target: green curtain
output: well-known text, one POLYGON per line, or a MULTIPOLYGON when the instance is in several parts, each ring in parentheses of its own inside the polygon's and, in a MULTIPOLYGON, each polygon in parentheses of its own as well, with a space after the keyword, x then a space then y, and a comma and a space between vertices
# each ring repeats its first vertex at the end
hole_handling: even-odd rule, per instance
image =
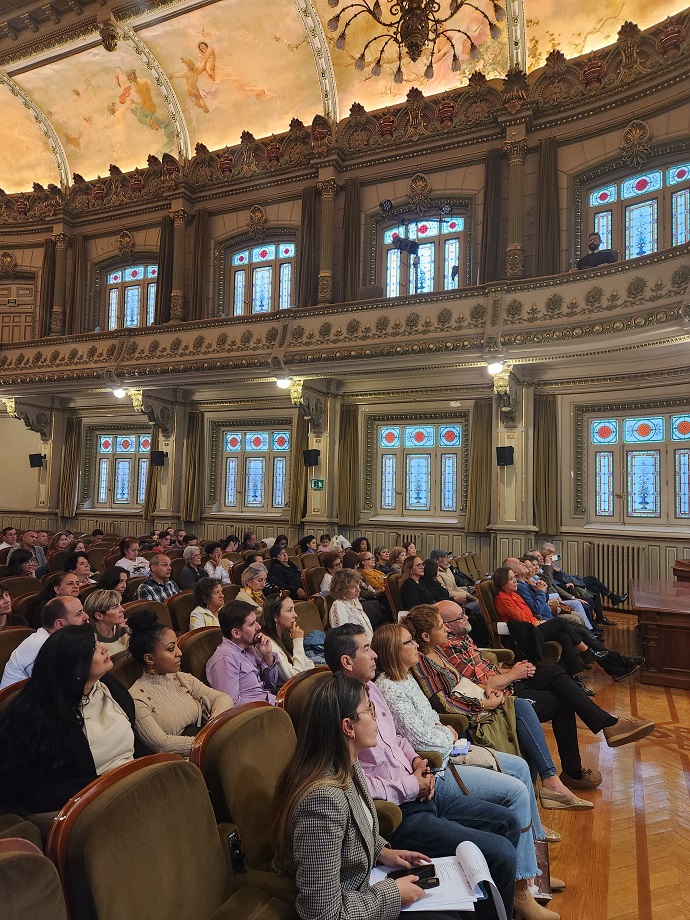
POLYGON ((301 204, 301 220, 300 243, 297 278, 297 306, 302 307, 307 307, 315 305, 318 299, 318 286, 319 256, 317 226, 317 199, 315 186, 309 186, 303 190, 301 204))
POLYGON ((343 222, 343 239, 341 285, 342 301, 351 301, 356 300, 360 284, 361 217, 360 196, 361 183, 359 178, 346 179, 345 188, 343 222))
POLYGON ((78 416, 69 415, 66 420, 65 439, 64 443, 58 501, 58 513, 60 517, 66 519, 72 518, 76 515, 82 436, 82 421, 78 416))
MULTIPOLYGON (((162 468, 158 466, 153 466, 149 460, 144 501, 142 508, 142 514, 144 521, 152 521, 156 508, 158 488, 162 468)), ((151 440, 151 451, 159 450, 159 432, 157 426, 153 425, 151 440)))
POLYGON ((479 284, 500 280, 501 251, 500 247, 501 235, 500 222, 501 168, 500 151, 496 148, 488 151, 485 163, 484 196, 480 258, 478 280, 479 284))
POLYGON ((164 215, 161 221, 158 266, 158 277, 156 290, 155 313, 155 324, 159 325, 168 322, 170 318, 170 306, 172 287, 174 238, 173 240, 174 230, 173 222, 169 215, 164 215))
POLYGON ((560 221, 557 152, 557 144, 555 136, 540 140, 539 152, 536 233, 535 276, 545 276, 560 273, 560 221))
POLYGON ((72 240, 71 273, 66 303, 65 335, 76 335, 92 330, 86 325, 85 314, 84 291, 84 278, 86 267, 85 242, 84 233, 76 233, 72 240))
POLYGON ((360 454, 359 449, 359 409, 356 404, 341 404, 340 421, 339 453, 340 459, 338 467, 337 490, 337 497, 338 519, 341 526, 357 526, 359 515, 360 454))
POLYGON ((201 494, 205 471, 203 465, 203 430, 204 424, 203 413, 199 411, 191 411, 189 415, 185 445, 185 462, 182 489, 181 512, 181 519, 185 522, 197 523, 201 516, 201 494))
POLYGON ((534 408, 534 517, 539 533, 555 537, 559 532, 559 472, 557 401, 554 395, 535 396, 534 408))
POLYGON ((479 398, 474 401, 471 416, 470 431, 467 510, 465 530, 469 533, 480 533, 485 531, 490 521, 491 509, 491 492, 493 465, 491 461, 492 437, 492 398, 479 398))
POLYGON ((208 210, 203 208, 196 212, 194 228, 193 253, 189 314, 189 321, 205 319, 204 300, 204 270, 208 252, 208 210))
POLYGON ((54 289, 55 271, 55 240, 49 237, 44 240, 44 249, 41 273, 41 285, 37 333, 40 338, 50 336, 50 331, 54 289))
POLYGON ((290 500, 290 525, 299 527, 306 512, 307 482, 307 469, 303 462, 303 451, 308 448, 308 422, 301 412, 298 412, 295 431, 294 446, 292 454, 290 500))

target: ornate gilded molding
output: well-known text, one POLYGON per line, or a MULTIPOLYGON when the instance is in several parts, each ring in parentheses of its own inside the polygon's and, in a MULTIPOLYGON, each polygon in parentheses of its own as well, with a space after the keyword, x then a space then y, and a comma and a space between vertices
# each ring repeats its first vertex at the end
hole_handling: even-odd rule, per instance
POLYGON ((52 436, 53 418, 53 410, 49 405, 30 403, 23 398, 0 398, 0 400, 5 406, 7 413, 12 417, 23 421, 27 429, 39 433, 42 441, 48 442, 52 436))
POLYGON ((248 233, 251 237, 261 243, 265 239, 266 233, 267 218, 265 210, 262 206, 255 205, 250 209, 247 224, 248 233))
POLYGON ((337 86, 330 51, 320 18, 311 0, 294 0, 295 6, 301 19, 308 37, 314 58, 323 104, 323 115, 334 123, 339 119, 338 107, 337 86))
POLYGON ((623 153, 623 157, 630 167, 639 167, 646 161, 650 152, 649 142, 653 136, 646 122, 639 120, 633 120, 624 130, 620 147, 623 153))
POLYGON ((24 89, 6 74, 0 71, 0 84, 4 85, 23 105, 38 125, 48 144, 55 159, 61 185, 65 188, 69 185, 71 172, 66 154, 61 142, 52 124, 43 112, 24 89))

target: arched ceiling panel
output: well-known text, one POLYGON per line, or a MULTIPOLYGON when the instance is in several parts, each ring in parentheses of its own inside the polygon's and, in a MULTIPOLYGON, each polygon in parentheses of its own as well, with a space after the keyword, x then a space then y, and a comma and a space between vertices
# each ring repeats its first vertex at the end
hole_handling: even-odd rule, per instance
POLYGON ((292 0, 272 0, 269 7, 240 0, 222 0, 216 3, 184 14, 141 30, 140 34, 162 65, 174 88, 183 110, 192 146, 199 141, 213 150, 238 142, 243 129, 259 137, 288 130, 290 118, 297 117, 308 123, 324 109, 312 49, 299 15, 292 0))
POLYGON ((148 154, 160 157, 165 153, 178 154, 174 126, 158 89, 141 58, 124 42, 120 42, 116 50, 110 53, 101 47, 86 50, 19 75, 15 79, 36 101, 51 121, 67 154, 72 170, 87 179, 106 174, 111 163, 125 171, 146 165, 148 154))
MULTIPOLYGON (((420 58, 414 63, 404 53, 402 65, 403 83, 394 83, 394 76, 398 66, 397 54, 390 43, 385 53, 380 76, 372 76, 371 67, 378 54, 378 48, 373 44, 366 56, 366 65, 364 71, 358 71, 354 66, 367 41, 383 31, 372 17, 366 14, 358 17, 347 30, 346 43, 344 49, 337 49, 336 42, 340 29, 333 31, 328 28, 329 19, 347 6, 346 0, 341 0, 339 7, 333 8, 327 0, 314 0, 327 36, 336 77, 341 118, 346 116, 353 102, 360 102, 368 111, 404 101, 411 87, 418 87, 426 96, 464 85, 472 71, 481 70, 488 79, 505 75, 509 67, 508 40, 505 18, 500 24, 500 38, 490 38, 487 20, 480 12, 467 6, 448 25, 466 30, 480 50, 480 57, 476 60, 470 58, 468 40, 460 39, 457 45, 460 68, 457 72, 452 70, 452 50, 444 39, 440 39, 434 61, 434 76, 429 80, 424 76, 429 60, 429 48, 425 49, 420 58)), ((477 0, 476 6, 494 18, 494 6, 490 0, 477 0)), ((387 3, 383 3, 385 18, 389 18, 387 3)))
POLYGON ((33 183, 38 182, 45 186, 51 183, 59 185, 61 178, 55 154, 35 118, 21 100, 10 91, 9 87, 0 81, 0 111, 2 118, 3 141, 0 145, 0 188, 9 193, 31 190, 33 183))
POLYGON ((551 50, 558 49, 568 58, 576 57, 615 43, 619 29, 626 20, 634 22, 642 31, 687 8, 687 0, 583 0, 579 0, 576 7, 564 3, 560 0, 524 0, 527 40, 527 66, 530 71, 542 66, 551 50))

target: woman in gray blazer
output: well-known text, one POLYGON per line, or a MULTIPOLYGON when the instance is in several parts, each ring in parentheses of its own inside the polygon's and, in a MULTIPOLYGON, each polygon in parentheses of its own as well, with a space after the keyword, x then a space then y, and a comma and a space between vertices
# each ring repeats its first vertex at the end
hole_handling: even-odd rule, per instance
MULTIPOLYGON (((422 853, 391 849, 379 835, 376 811, 357 761, 359 751, 377 744, 376 714, 362 685, 346 675, 334 674, 316 686, 300 726, 296 754, 278 782, 274 803, 275 870, 295 878, 298 891, 296 909, 301 920, 397 920, 401 909, 417 901, 425 893, 415 883, 417 876, 412 874, 396 880, 386 879, 372 886, 369 882, 371 869, 376 863, 396 869, 421 865, 428 859, 422 853)), ((416 920, 457 920, 460 914, 415 912, 416 920)))

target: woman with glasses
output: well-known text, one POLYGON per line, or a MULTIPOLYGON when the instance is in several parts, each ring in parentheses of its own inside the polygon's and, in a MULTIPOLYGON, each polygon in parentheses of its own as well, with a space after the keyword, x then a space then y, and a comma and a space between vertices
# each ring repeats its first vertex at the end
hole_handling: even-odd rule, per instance
MULTIPOLYGON (((401 910, 425 896, 414 874, 370 885, 370 874, 375 863, 394 869, 420 866, 428 860, 423 854, 412 851, 391 849, 380 836, 376 811, 358 762, 359 752, 377 745, 377 727, 375 711, 361 683, 341 673, 326 678, 314 688, 299 725, 296 752, 278 781, 274 801, 275 817, 272 832, 275 854, 274 868, 280 873, 294 878, 297 886, 296 913, 301 919, 356 920, 397 920, 401 910)), ((447 912, 414 912, 418 920, 447 920, 460 915, 447 912)))
MULTIPOLYGON (((384 624, 374 634, 371 645, 377 656, 377 669, 379 673, 376 684, 389 707, 399 734, 406 738, 416 750, 435 750, 443 756, 445 766, 459 735, 452 727, 442 724, 411 672, 419 660, 419 647, 407 628, 399 624, 384 624)), ((494 756, 503 773, 477 766, 457 765, 458 774, 472 796, 513 808, 519 820, 522 831, 517 847, 517 876, 515 902, 524 917, 546 920, 553 920, 557 915, 540 907, 529 892, 529 883, 539 873, 533 841, 547 839, 541 823, 528 766, 520 756, 491 751, 490 756, 494 756)), ((554 878, 556 889, 563 884, 554 878)))

